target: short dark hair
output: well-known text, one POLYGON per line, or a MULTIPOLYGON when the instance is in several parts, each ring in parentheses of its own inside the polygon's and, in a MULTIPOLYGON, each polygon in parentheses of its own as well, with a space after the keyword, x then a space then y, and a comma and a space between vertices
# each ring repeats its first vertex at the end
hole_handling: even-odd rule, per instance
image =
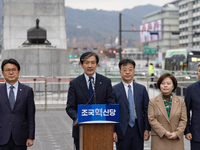
POLYGON ((83 62, 87 59, 92 56, 95 56, 96 57, 96 61, 97 65, 99 62, 99 58, 97 54, 93 52, 86 52, 82 54, 80 58, 80 63, 83 64, 83 62))
POLYGON ((123 65, 127 65, 129 63, 133 65, 135 69, 135 67, 136 63, 131 59, 122 59, 119 63, 118 65, 120 70, 121 70, 121 66, 123 65))
POLYGON ((4 66, 9 63, 16 65, 18 69, 19 72, 20 70, 20 65, 19 64, 15 59, 11 58, 10 59, 6 59, 2 62, 1 66, 1 70, 4 71, 4 66))
POLYGON ((157 86, 160 90, 160 85, 164 79, 168 77, 172 80, 174 88, 172 91, 173 93, 177 87, 177 81, 175 77, 171 74, 167 73, 164 73, 166 74, 161 75, 157 82, 157 86))

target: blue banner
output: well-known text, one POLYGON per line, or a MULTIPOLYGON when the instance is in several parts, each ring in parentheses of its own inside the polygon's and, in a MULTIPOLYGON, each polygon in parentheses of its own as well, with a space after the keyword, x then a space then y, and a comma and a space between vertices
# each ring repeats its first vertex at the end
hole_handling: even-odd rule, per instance
POLYGON ((117 104, 101 105, 103 104, 95 104, 93 105, 78 105, 78 123, 118 123, 119 121, 119 105, 117 104))

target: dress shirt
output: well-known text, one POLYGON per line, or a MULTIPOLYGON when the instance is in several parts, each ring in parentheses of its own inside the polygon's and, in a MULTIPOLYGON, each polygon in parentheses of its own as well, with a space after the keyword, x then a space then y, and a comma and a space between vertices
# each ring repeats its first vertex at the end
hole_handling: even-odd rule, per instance
MULTIPOLYGON (((16 100, 18 88, 18 83, 19 85, 18 81, 12 86, 14 86, 13 90, 15 98, 15 102, 16 100)), ((8 99, 9 97, 10 87, 11 85, 6 82, 7 91, 8 99)))
MULTIPOLYGON (((89 89, 89 85, 90 81, 89 80, 89 76, 88 76, 84 73, 85 78, 87 85, 88 89, 89 89)), ((96 72, 95 72, 92 77, 94 78, 94 83, 95 85, 96 77, 96 72)))
POLYGON ((130 84, 128 84, 122 81, 123 84, 126 92, 127 100, 128 102, 128 89, 129 89, 128 85, 131 85, 131 89, 133 94, 133 98, 134 108, 134 115, 136 120, 137 118, 137 116, 135 106, 136 108, 134 97, 133 83, 132 81, 130 84))

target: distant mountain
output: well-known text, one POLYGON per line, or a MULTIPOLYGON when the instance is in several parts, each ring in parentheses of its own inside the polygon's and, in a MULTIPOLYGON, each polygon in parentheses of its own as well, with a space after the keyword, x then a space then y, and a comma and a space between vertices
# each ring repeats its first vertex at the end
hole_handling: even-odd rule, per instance
MULTIPOLYGON (((119 13, 123 14, 122 15, 122 30, 131 30, 131 25, 133 24, 137 31, 138 29, 139 31, 139 26, 141 25, 143 17, 148 14, 158 10, 162 8, 157 6, 151 5, 145 5, 143 6, 138 6, 131 9, 125 9, 121 12, 117 11, 108 11, 93 9, 82 10, 74 9, 67 7, 65 8, 66 24, 67 33, 67 37, 71 39, 75 37, 77 38, 75 39, 85 39, 85 40, 93 38, 95 42, 101 41, 106 38, 106 37, 111 35, 118 36, 119 34, 119 13)), ((139 33, 137 32, 129 32, 127 33, 123 32, 122 35, 124 37, 128 37, 136 41, 139 41, 139 33)))
MULTIPOLYGON (((139 26, 141 25, 143 17, 148 14, 158 10, 162 8, 157 6, 151 5, 145 5, 143 6, 138 6, 131 9, 125 9, 122 11, 108 11, 93 9, 82 10, 74 9, 67 7, 65 8, 66 24, 66 28, 67 36, 70 40, 75 38, 77 43, 78 42, 89 42, 93 41, 96 42, 100 42, 104 41, 106 44, 108 37, 112 37, 111 42, 114 42, 113 37, 115 37, 119 35, 119 13, 122 13, 122 30, 131 30, 131 25, 133 24, 137 31, 138 29, 139 31, 139 26)), ((130 41, 139 41, 139 33, 137 32, 129 32, 127 33, 123 32, 121 37, 127 37, 129 42, 130 41)), ((0 0, 0 16, 2 16, 2 0, 0 0)), ((1 34, 2 26, 2 19, 0 19, 0 32, 1 34)))

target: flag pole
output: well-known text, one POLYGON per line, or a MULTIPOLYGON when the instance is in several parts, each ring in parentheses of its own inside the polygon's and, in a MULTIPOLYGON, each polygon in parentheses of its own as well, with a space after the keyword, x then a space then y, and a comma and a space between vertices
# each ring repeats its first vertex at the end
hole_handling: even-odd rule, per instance
POLYGON ((122 58, 122 54, 121 51, 122 53, 122 49, 121 46, 122 48, 121 41, 121 31, 122 33, 121 26, 121 12, 119 15, 119 60, 123 59, 122 58))

